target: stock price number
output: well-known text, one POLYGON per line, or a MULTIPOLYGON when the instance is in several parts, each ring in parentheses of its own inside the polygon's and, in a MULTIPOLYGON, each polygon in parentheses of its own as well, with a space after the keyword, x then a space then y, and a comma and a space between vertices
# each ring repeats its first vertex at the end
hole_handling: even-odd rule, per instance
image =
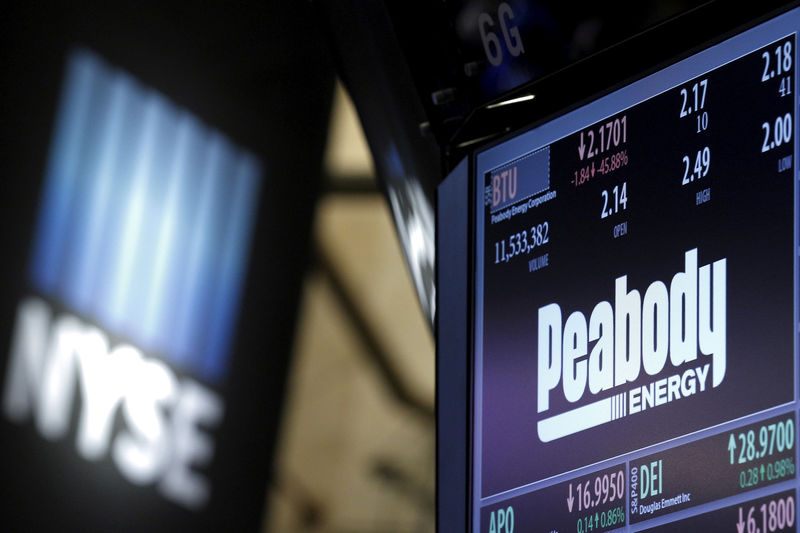
POLYGON ((621 469, 618 472, 595 477, 593 481, 588 478, 584 483, 578 482, 576 488, 577 500, 573 495, 573 485, 569 484, 569 495, 567 499, 568 509, 572 512, 576 499, 578 512, 590 509, 602 504, 611 503, 618 500, 624 500, 625 495, 624 490, 624 475, 621 469))
POLYGON ((736 523, 737 533, 770 533, 794 528, 796 510, 794 497, 790 495, 784 498, 774 499, 757 507, 751 506, 745 515, 744 509, 739 506, 739 513, 738 522, 736 523))
POLYGON ((495 242, 495 264, 506 262, 519 255, 528 254, 532 252, 536 249, 548 243, 550 238, 549 233, 549 222, 545 222, 532 226, 529 230, 516 233, 500 241, 495 242))
POLYGON ((695 112, 701 112, 705 106, 708 83, 708 79, 703 79, 697 83, 693 84, 690 89, 684 88, 686 87, 680 89, 680 94, 682 98, 682 103, 679 117, 683 118, 695 112))
POLYGON ((767 51, 762 52, 763 66, 763 72, 761 78, 761 82, 765 82, 772 78, 777 74, 779 76, 790 71, 792 67, 792 45, 791 41, 787 41, 776 47, 774 51, 775 59, 775 66, 771 69, 771 54, 767 51))
POLYGON ((762 52, 763 68, 761 78, 761 82, 766 82, 772 79, 776 76, 780 77, 780 85, 778 91, 782 97, 791 94, 791 76, 789 75, 792 68, 792 41, 787 41, 778 45, 774 50, 772 55, 769 51, 762 52), (771 59, 774 54, 774 66, 771 59))
POLYGON ((624 182, 620 185, 615 185, 610 191, 605 189, 601 191, 601 195, 603 202, 602 210, 600 216, 602 220, 627 208, 628 197, 627 196, 627 182, 624 182))
POLYGON ((708 79, 703 79, 687 88, 685 87, 680 89, 680 94, 682 99, 682 103, 679 115, 679 118, 683 118, 693 114, 696 115, 697 127, 697 134, 707 130, 709 123, 709 119, 708 112, 704 110, 706 101, 706 96, 708 85, 708 79))
POLYGON ((777 117, 774 122, 774 127, 771 126, 770 122, 762 122, 762 130, 764 133, 761 150, 762 153, 769 151, 791 141, 792 133, 792 117, 791 113, 787 113, 782 117, 777 117))
POLYGON ((758 430, 758 444, 756 444, 756 430, 752 429, 737 434, 731 433, 728 442, 728 449, 730 456, 730 465, 735 463, 741 464, 768 456, 793 449, 795 433, 794 420, 790 418, 784 421, 761 426, 758 430))
POLYGON ((682 185, 687 185, 695 180, 704 177, 708 174, 710 167, 711 155, 709 147, 705 147, 701 150, 698 150, 694 158, 694 162, 693 166, 690 156, 685 155, 682 159, 684 166, 684 172, 682 181, 682 185))
POLYGON ((581 132, 578 148, 579 160, 589 159, 618 147, 627 141, 627 115, 609 121, 604 124, 599 124, 596 130, 593 128, 581 132))

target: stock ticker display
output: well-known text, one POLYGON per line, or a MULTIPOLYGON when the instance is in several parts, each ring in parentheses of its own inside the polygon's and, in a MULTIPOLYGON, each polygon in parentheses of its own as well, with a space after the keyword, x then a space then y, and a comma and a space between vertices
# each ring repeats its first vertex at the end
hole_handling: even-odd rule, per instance
POLYGON ((796 9, 735 36, 579 108, 476 154, 476 257, 473 407, 472 524, 475 531, 498 533, 517 531, 584 533, 617 530, 692 531, 764 533, 797 531, 798 315, 797 114, 797 34, 800 12, 796 9))

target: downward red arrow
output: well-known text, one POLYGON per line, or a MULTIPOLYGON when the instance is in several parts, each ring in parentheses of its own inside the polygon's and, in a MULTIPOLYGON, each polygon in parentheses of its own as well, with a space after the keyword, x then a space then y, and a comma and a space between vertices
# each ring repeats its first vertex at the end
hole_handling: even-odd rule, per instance
POLYGON ((572 484, 570 484, 569 487, 569 496, 567 499, 567 504, 569 512, 572 512, 573 507, 574 499, 572 492, 572 484))
POLYGON ((737 524, 736 523, 738 533, 744 533, 745 523, 743 520, 743 512, 741 506, 739 509, 739 520, 737 524))

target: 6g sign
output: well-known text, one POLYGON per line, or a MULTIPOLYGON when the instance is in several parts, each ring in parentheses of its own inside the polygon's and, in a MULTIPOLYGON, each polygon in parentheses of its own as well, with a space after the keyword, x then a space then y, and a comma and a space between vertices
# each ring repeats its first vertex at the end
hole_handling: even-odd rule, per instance
MULTIPOLYGON (((496 26, 495 21, 491 14, 485 12, 478 15, 478 26, 484 50, 489 63, 494 66, 499 66, 503 60, 503 51, 499 37, 494 30, 496 26)), ((524 53, 524 47, 519 30, 516 25, 510 25, 514 18, 514 14, 508 2, 502 2, 498 7, 496 16, 507 50, 514 58, 524 53)))

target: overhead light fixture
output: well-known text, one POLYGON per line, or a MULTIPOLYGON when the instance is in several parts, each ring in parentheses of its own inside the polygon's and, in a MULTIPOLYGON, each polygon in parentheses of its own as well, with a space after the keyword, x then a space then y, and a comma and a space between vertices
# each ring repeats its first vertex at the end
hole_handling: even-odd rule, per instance
POLYGON ((528 94, 523 96, 511 99, 488 105, 486 109, 493 109, 508 105, 519 103, 532 100, 536 97, 532 94, 528 94))

